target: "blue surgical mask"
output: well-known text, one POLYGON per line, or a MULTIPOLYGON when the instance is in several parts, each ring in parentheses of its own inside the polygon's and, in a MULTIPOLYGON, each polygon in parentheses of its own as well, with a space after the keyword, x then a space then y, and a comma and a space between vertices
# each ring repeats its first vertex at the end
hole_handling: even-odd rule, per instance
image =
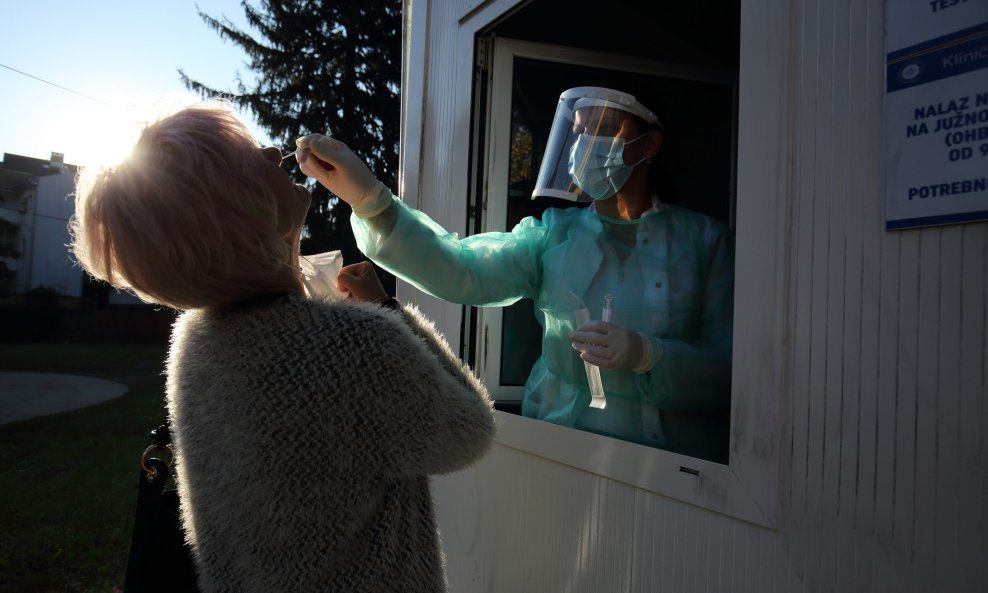
POLYGON ((625 146, 645 136, 647 132, 629 141, 615 137, 593 136, 581 133, 572 147, 569 160, 568 171, 570 176, 583 193, 595 200, 602 200, 611 197, 626 183, 634 168, 646 159, 644 158, 632 165, 624 164, 623 151, 625 146))

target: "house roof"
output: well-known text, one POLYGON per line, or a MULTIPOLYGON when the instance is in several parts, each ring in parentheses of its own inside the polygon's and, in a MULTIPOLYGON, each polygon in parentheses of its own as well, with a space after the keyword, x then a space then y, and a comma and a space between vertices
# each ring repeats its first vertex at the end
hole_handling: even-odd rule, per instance
POLYGON ((3 162, 0 162, 0 170, 9 171, 13 171, 30 174, 32 176, 37 177, 61 173, 66 171, 77 172, 78 166, 67 164, 53 164, 53 160, 60 157, 57 153, 53 153, 53 158, 47 160, 7 153, 4 153, 4 157, 3 162))

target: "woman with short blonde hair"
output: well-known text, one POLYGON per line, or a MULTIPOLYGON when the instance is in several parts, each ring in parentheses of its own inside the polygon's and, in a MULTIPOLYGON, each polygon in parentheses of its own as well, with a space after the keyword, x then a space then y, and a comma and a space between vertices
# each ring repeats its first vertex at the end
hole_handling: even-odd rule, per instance
POLYGON ((280 151, 261 147, 227 108, 211 104, 185 109, 147 127, 129 159, 117 166, 86 173, 78 188, 73 247, 79 262, 92 274, 152 302, 183 310, 173 328, 167 366, 167 406, 173 435, 182 524, 193 550, 200 589, 205 592, 338 591, 442 592, 447 587, 427 476, 454 471, 472 463, 485 452, 495 432, 491 405, 485 389, 423 316, 387 297, 369 262, 344 267, 336 282, 349 299, 330 303, 305 298, 299 271, 299 238, 311 197, 305 187, 294 184, 282 167, 280 151))
MULTIPOLYGON (((76 215, 72 225, 76 258, 91 274, 114 285, 131 289, 143 300, 182 309, 229 304, 254 291, 259 283, 275 288, 290 288, 297 273, 298 238, 283 234, 292 224, 270 183, 264 183, 266 169, 280 164, 268 158, 242 122, 222 103, 205 103, 181 110, 146 128, 127 159, 112 167, 83 171, 77 184, 76 215), (278 219, 282 230, 269 223, 278 219)), ((300 200, 308 200, 308 191, 299 190, 300 200)))

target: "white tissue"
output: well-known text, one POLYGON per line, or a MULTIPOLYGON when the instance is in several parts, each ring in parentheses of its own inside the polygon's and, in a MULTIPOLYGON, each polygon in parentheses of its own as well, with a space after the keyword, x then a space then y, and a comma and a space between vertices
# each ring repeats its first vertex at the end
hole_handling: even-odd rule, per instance
POLYGON ((346 296, 337 289, 337 277, 342 267, 343 261, 341 252, 337 250, 313 255, 301 256, 300 261, 303 285, 309 298, 326 302, 341 302, 346 296))

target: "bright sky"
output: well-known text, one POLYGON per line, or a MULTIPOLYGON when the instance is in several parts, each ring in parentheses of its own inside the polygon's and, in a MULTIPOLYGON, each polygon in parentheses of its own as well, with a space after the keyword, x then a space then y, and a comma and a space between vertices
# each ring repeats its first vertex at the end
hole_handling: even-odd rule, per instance
MULTIPOLYGON (((149 105, 174 103, 176 95, 189 97, 176 72, 181 67, 190 77, 220 90, 235 90, 238 72, 248 83, 254 76, 246 67, 246 55, 236 45, 223 40, 198 17, 196 6, 215 18, 226 17, 242 30, 246 26, 239 0, 126 0, 52 0, 41 2, 0 0, 3 27, 0 36, 0 152, 47 159, 53 151, 64 153, 66 163, 83 165, 123 156, 133 122, 146 118, 149 105), (73 91, 68 91, 13 71, 9 67, 73 91), (110 103, 112 108, 79 94, 110 103)), ((269 140, 248 114, 240 114, 265 145, 269 140)))

